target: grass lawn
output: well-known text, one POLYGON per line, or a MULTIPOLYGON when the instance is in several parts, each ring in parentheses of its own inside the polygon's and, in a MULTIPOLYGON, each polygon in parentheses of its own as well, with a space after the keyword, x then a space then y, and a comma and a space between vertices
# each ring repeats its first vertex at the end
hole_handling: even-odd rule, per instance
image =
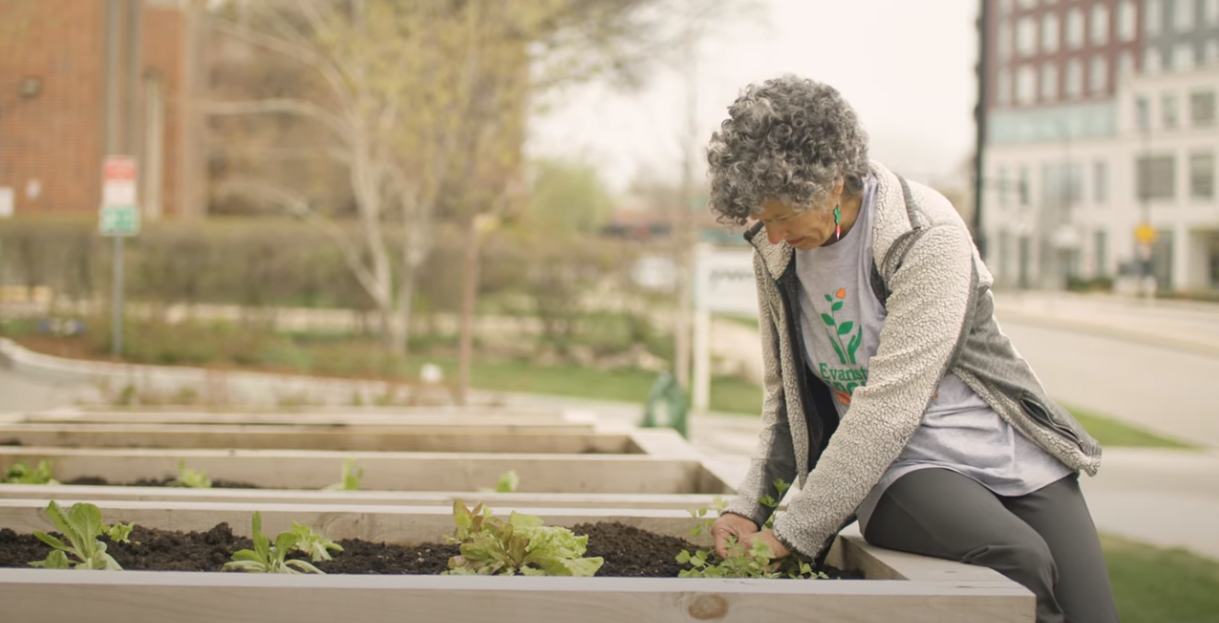
POLYGON ((1098 439, 1103 446, 1143 447, 1187 449, 1197 449, 1192 445, 1159 436, 1136 427, 1074 407, 1068 406, 1069 410, 1091 435, 1098 439))
POLYGON ((1102 543, 1118 607, 1123 623, 1219 623, 1219 561, 1204 558, 1180 549, 1166 549, 1102 534, 1102 543))

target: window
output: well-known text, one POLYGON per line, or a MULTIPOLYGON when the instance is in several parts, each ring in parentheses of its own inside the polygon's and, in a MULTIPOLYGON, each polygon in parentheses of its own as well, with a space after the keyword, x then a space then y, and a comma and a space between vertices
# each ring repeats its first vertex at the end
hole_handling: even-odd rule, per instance
POLYGON ((1108 200, 1109 178, 1109 172, 1107 163, 1099 161, 1093 164, 1093 200, 1096 205, 1104 205, 1108 200))
POLYGON ((1145 0, 1144 7, 1144 25, 1145 33, 1149 35, 1155 35, 1159 33, 1161 29, 1162 5, 1161 0, 1145 0))
POLYGON ((1036 78, 1035 71, 1031 65, 1023 65, 1018 69, 1016 81, 1016 94, 1017 102, 1021 104, 1029 104, 1035 101, 1036 97, 1036 78))
POLYGON ((1082 62, 1077 58, 1072 58, 1067 62, 1065 70, 1065 96, 1068 98, 1076 98, 1082 95, 1082 84, 1083 80, 1082 73, 1082 62))
POLYGON ((1177 45, 1173 48, 1172 63, 1172 69, 1179 71, 1186 70, 1193 66, 1194 56, 1193 46, 1188 43, 1182 43, 1177 45))
POLYGON ((1202 0, 1203 4, 1202 12, 1204 24, 1208 26, 1212 26, 1219 25, 1219 0, 1202 0))
POLYGON ((999 28, 997 47, 998 57, 1001 62, 1006 62, 1011 58, 1012 52, 1012 34, 1010 25, 1005 21, 999 28))
POLYGON ((1006 168, 1001 166, 997 169, 998 187, 999 203, 1000 207, 1007 207, 1008 203, 1008 192, 1011 181, 1007 179, 1007 172, 1006 168))
POLYGON ((1041 44, 1042 52, 1051 53, 1058 51, 1059 35, 1059 22, 1056 14, 1048 13, 1042 17, 1041 44))
POLYGON ((1011 77, 1009 71, 1005 69, 1001 69, 997 75, 996 82, 996 104, 1000 106, 1008 106, 1011 102, 1011 77))
POLYGON ((1144 96, 1140 96, 1136 98, 1135 108, 1136 120, 1136 127, 1140 130, 1150 130, 1150 101, 1144 96))
POLYGON ((1019 171, 1019 175, 1017 185, 1018 201, 1020 206, 1027 207, 1030 202, 1030 178, 1028 168, 1023 165, 1019 171))
POLYGON ((1214 91, 1191 92, 1190 99, 1190 114, 1192 125, 1209 125, 1215 123, 1216 113, 1216 99, 1214 91))
POLYGON ((1145 156, 1136 158, 1136 193, 1139 200, 1160 199, 1170 199, 1174 197, 1175 159, 1171 154, 1162 156, 1145 156))
POLYGON ((1085 32, 1085 23, 1083 9, 1075 8, 1070 11, 1067 16, 1066 27, 1066 40, 1068 49, 1079 49, 1084 44, 1085 32))
POLYGON ((1192 29, 1194 24, 1195 13, 1194 0, 1174 0, 1173 10, 1174 16, 1174 28, 1179 31, 1188 31, 1192 29))
POLYGON ((1190 189, 1191 198, 1200 199, 1210 199, 1214 198, 1215 182, 1214 178, 1215 172, 1215 158, 1213 152, 1201 152, 1190 154, 1190 189))
POLYGON ((1161 113, 1163 126, 1170 129, 1175 128, 1179 125, 1179 118, 1178 101, 1176 95, 1163 95, 1161 99, 1161 113))
POLYGON ((1202 61, 1204 63, 1212 63, 1219 60, 1219 41, 1212 39, 1205 41, 1203 46, 1202 61))
POLYGON ((1144 50, 1143 69, 1143 73, 1158 73, 1161 68, 1161 58, 1158 50, 1153 47, 1149 47, 1144 50))
POLYGON ((1097 55, 1092 58, 1089 74, 1089 92, 1095 94, 1102 93, 1106 90, 1108 83, 1108 64, 1106 58, 1101 55, 1097 55))
POLYGON ((1043 205, 1053 207, 1061 207, 1068 208, 1082 201, 1083 187, 1083 176, 1082 166, 1077 163, 1053 163, 1043 165, 1041 192, 1043 205))
POLYGON ((1108 273, 1108 255, 1107 232, 1101 229, 1094 231, 1094 243, 1093 247, 1095 267, 1094 276, 1099 277, 1105 277, 1108 273))
POLYGON ((1124 76, 1134 72, 1134 58, 1131 52, 1127 50, 1120 53, 1118 57, 1117 72, 1118 77, 1124 76))
POLYGON ((1041 101, 1050 101, 1058 98, 1058 74, 1057 67, 1051 63, 1047 63, 1042 66, 1041 73, 1041 101))
POLYGON ((1136 36, 1136 28, 1137 10, 1133 0, 1125 0, 1119 5, 1118 12, 1118 20, 1117 35, 1119 40, 1123 42, 1129 42, 1135 40, 1136 36))
POLYGON ((1098 4, 1093 6, 1091 13, 1091 22, 1090 26, 1091 36, 1091 40, 1094 45, 1104 45, 1108 42, 1109 34, 1109 10, 1104 4, 1098 4))
POLYGON ((1035 55, 1037 48, 1037 28, 1035 20, 1030 17, 1023 17, 1017 23, 1016 40, 1017 50, 1020 56, 1027 57, 1035 55))

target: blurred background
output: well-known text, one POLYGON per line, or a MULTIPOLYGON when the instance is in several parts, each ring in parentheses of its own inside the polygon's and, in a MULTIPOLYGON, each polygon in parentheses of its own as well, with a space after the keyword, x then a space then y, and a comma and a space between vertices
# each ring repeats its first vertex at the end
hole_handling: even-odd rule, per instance
MULTIPOLYGON (((747 291, 725 290, 730 305, 708 303, 715 270, 749 272, 745 241, 707 213, 704 146, 742 86, 789 72, 830 83, 855 106, 871 138, 871 157, 942 192, 959 210, 994 276, 999 320, 1050 390, 1105 442, 1119 478, 1088 491, 1100 525, 1109 532, 1219 558, 1219 391, 1219 200, 1216 189, 1219 0, 504 0, 0 0, 0 384, 0 412, 88 402, 128 406, 341 405, 500 404, 550 400, 589 401, 605 413, 636 420, 644 403, 666 402, 673 414, 693 403, 689 435, 704 451, 746 460, 761 399, 756 311, 747 291), (154 367, 107 373, 61 363, 81 360, 205 369, 208 382, 164 381, 154 367), (242 385, 244 372, 292 375, 242 385)), ((1191 571, 1165 584, 1194 591, 1158 599, 1219 616, 1219 568, 1210 559, 1168 564, 1191 571)), ((1184 551, 1111 543, 1140 556, 1128 573, 1184 551)))

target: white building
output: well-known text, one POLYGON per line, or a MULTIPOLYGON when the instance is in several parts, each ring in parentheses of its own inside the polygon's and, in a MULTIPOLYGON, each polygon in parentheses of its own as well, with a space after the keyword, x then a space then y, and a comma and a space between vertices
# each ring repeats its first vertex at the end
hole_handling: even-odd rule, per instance
POLYGON ((1116 73, 1113 94, 1089 99, 1087 90, 1068 83, 1064 91, 1080 95, 1010 115, 996 111, 988 128, 990 139, 985 157, 987 179, 983 211, 988 263, 1000 287, 1061 287, 1069 276, 1085 279, 1138 274, 1143 251, 1136 239, 1136 229, 1145 221, 1156 231, 1156 240, 1150 247, 1151 267, 1160 288, 1179 290, 1219 289, 1219 195, 1215 179, 1219 134, 1216 95, 1219 90, 1219 65, 1192 67, 1192 55, 1163 63, 1157 58, 1141 58, 1145 71, 1136 74, 1131 64, 1116 73))

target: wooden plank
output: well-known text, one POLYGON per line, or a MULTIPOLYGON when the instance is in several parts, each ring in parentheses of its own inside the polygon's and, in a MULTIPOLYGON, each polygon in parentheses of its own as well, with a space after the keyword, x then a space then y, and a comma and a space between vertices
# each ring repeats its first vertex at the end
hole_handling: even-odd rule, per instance
POLYGON ((386 491, 339 491, 240 489, 200 489, 152 487, 47 485, 0 485, 0 499, 72 499, 93 501, 136 501, 301 504, 393 505, 408 506, 432 505, 449 506, 458 498, 473 504, 481 501, 492 507, 509 506, 527 506, 553 508, 648 508, 680 510, 713 509, 716 495, 702 494, 536 493, 525 493, 386 491))
POLYGON ((10 424, 0 426, 0 445, 112 448, 177 448, 296 449, 374 451, 560 453, 627 453, 634 447, 627 434, 589 431, 587 424, 565 424, 543 427, 503 425, 475 428, 447 426, 334 426, 251 426, 229 425, 201 426, 96 424, 92 425, 10 424))
POLYGON ((336 620, 369 622, 430 621, 459 621, 465 623, 617 623, 627 620, 666 623, 706 620, 728 623, 811 620, 865 623, 1033 623, 1033 596, 1012 588, 946 587, 899 581, 823 582, 675 579, 402 576, 288 576, 224 573, 97 572, 0 569, 0 600, 11 620, 70 620, 87 611, 91 620, 100 623, 189 623, 287 621, 298 623, 331 623, 336 620))
POLYGON ((541 414, 455 414, 433 413, 400 414, 384 413, 348 413, 342 414, 271 412, 199 412, 75 412, 71 413, 49 412, 25 414, 18 421, 31 424, 158 424, 203 425, 235 424, 345 426, 378 425, 458 427, 479 426, 522 426, 555 427, 577 430, 592 430, 595 424, 592 420, 568 419, 564 413, 541 414))
POLYGON ((490 454, 304 451, 290 450, 102 449, 0 447, 0 471, 19 460, 32 465, 43 459, 52 461, 55 477, 64 482, 87 476, 102 477, 112 482, 125 483, 142 479, 175 476, 179 459, 217 479, 245 482, 266 488, 299 489, 318 489, 338 481, 342 464, 350 457, 366 471, 361 489, 399 491, 470 491, 493 486, 502 474, 513 469, 520 476, 519 492, 546 493, 705 493, 714 494, 732 491, 726 483, 713 479, 699 462, 641 455, 490 454))

